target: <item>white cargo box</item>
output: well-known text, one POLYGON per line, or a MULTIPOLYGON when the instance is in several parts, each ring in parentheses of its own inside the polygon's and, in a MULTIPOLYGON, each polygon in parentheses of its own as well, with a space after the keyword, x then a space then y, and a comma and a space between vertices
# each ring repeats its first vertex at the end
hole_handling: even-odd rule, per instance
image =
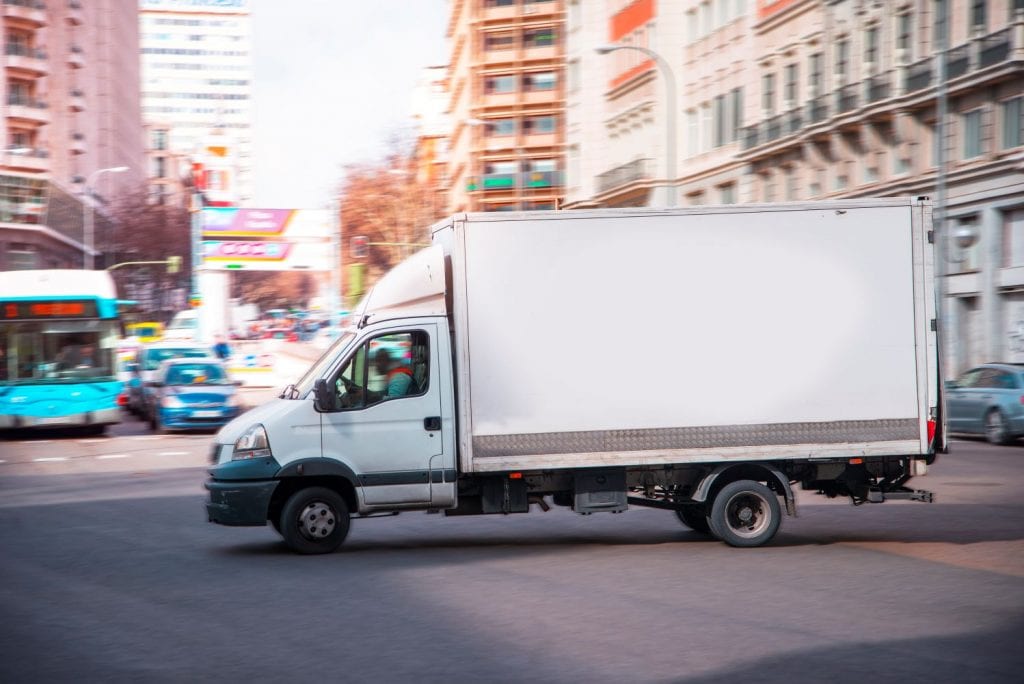
POLYGON ((460 467, 463 472, 713 461, 926 453, 928 407, 936 404, 937 380, 934 317, 930 204, 908 198, 654 210, 640 209, 461 215, 435 227, 434 236, 450 258, 460 433, 460 467))

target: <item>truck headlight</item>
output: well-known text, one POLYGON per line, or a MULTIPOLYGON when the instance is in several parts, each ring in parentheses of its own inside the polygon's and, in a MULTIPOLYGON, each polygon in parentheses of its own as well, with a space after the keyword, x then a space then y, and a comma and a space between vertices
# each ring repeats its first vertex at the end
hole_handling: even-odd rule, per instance
POLYGON ((268 457, 272 456, 266 431, 262 424, 255 424, 243 433, 236 442, 232 456, 232 460, 239 460, 268 457))

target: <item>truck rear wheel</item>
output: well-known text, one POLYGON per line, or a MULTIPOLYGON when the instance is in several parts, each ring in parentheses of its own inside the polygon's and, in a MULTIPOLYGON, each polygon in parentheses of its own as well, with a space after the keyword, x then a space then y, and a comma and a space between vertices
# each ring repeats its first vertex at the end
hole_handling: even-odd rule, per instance
POLYGON ((725 486, 715 497, 708 520, 711 532, 725 543, 735 547, 755 547, 765 544, 775 535, 781 520, 781 511, 777 496, 766 485, 750 480, 738 480, 725 486))
POLYGON ((333 552, 340 546, 346 537, 350 526, 350 514, 344 499, 337 493, 325 487, 308 487, 293 494, 287 501, 281 513, 279 528, 285 542, 292 550, 302 554, 320 554, 333 552))
POLYGON ((685 526, 697 532, 705 534, 710 534, 710 527, 708 521, 705 507, 700 505, 687 505, 675 511, 677 517, 685 526))

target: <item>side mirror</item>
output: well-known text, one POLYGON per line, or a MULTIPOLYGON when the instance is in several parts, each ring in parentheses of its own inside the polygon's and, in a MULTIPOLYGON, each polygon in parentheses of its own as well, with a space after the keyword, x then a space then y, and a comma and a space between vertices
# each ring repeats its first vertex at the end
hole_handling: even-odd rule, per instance
POLYGON ((315 407, 318 411, 325 412, 335 411, 338 407, 337 396, 332 390, 327 380, 323 379, 318 379, 314 384, 315 407))

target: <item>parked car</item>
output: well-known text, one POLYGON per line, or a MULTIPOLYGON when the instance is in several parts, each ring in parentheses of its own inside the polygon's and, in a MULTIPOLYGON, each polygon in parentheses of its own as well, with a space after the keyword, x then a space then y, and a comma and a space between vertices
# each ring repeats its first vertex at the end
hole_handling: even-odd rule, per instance
POLYGON ((219 428, 237 416, 240 411, 238 387, 240 383, 231 379, 222 361, 214 357, 194 358, 169 358, 161 363, 154 379, 146 384, 150 391, 145 395, 149 406, 150 426, 157 431, 184 429, 219 428))
POLYGON ((946 383, 947 424, 949 432, 984 435, 989 442, 996 444, 1007 444, 1024 435, 1024 364, 990 363, 969 370, 956 380, 946 383))
POLYGON ((149 419, 146 409, 145 395, 146 391, 145 382, 153 380, 161 362, 169 358, 186 357, 204 357, 215 356, 211 346, 187 341, 164 341, 140 346, 136 356, 136 362, 128 366, 132 376, 128 383, 128 411, 149 419))

